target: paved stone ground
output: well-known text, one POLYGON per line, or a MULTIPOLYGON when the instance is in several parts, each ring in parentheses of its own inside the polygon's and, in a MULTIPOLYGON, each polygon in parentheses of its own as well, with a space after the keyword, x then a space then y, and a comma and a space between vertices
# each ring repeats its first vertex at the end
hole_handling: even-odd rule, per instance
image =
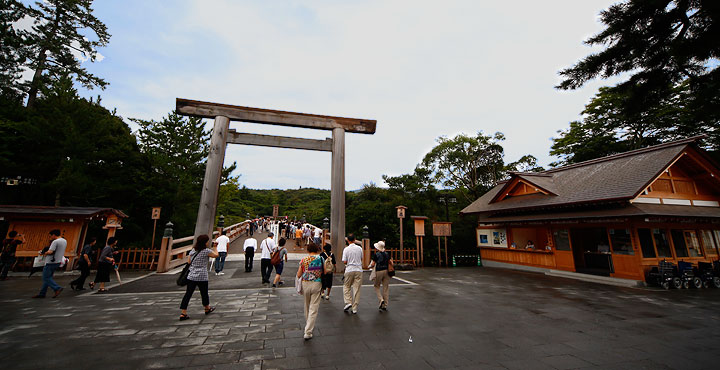
MULTIPOLYGON (((537 274, 489 268, 422 269, 398 274, 415 283, 392 286, 389 312, 379 312, 372 288, 364 286, 358 315, 343 313, 338 289, 331 300, 322 302, 314 338, 306 343, 302 338, 303 315, 301 298, 291 289, 260 289, 214 290, 211 282, 211 302, 219 308, 210 315, 203 315, 197 292, 190 305, 191 320, 178 322, 180 292, 93 294, 63 294, 57 299, 29 300, 39 286, 39 279, 14 278, 0 283, 0 364, 7 369, 69 368, 80 369, 132 369, 153 368, 236 369, 310 368, 327 369, 424 369, 447 368, 482 369, 717 369, 720 355, 716 348, 720 340, 720 290, 675 290, 633 289, 591 284, 537 274)), ((66 284, 69 276, 60 282, 66 284)))

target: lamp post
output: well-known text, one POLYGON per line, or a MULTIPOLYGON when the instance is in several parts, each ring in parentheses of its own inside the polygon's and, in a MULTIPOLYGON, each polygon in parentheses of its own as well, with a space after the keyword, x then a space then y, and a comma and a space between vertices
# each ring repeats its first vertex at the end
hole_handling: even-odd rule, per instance
POLYGON ((369 239, 369 229, 367 225, 365 225, 362 229, 363 238, 365 239, 369 239))
POLYGON ((439 202, 445 205, 446 215, 446 221, 450 222, 449 221, 449 203, 457 203, 457 199, 448 195, 443 195, 438 198, 439 202))
POLYGON ((367 268, 369 266, 370 260, 370 247, 369 230, 367 225, 365 225, 362 229, 362 234, 363 240, 362 238, 363 258, 363 268, 367 268))

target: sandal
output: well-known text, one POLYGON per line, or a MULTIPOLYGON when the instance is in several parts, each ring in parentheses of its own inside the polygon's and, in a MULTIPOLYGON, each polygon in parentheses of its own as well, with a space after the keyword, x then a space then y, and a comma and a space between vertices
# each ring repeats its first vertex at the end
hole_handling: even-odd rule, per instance
POLYGON ((190 317, 186 314, 181 314, 179 318, 180 321, 188 320, 190 317))
POLYGON ((95 286, 95 283, 94 282, 90 282, 89 285, 90 289, 93 290, 95 286))
POLYGON ((100 289, 96 292, 99 293, 104 293, 108 291, 107 289, 103 288, 100 289))
POLYGON ((210 307, 210 308, 205 310, 205 315, 207 315, 214 311, 215 309, 215 307, 210 307))

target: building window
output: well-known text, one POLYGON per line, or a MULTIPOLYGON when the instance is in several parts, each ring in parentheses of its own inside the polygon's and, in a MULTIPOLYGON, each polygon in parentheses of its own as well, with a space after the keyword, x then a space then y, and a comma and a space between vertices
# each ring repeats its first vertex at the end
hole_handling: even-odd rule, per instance
POLYGON ((708 230, 701 230, 701 235, 702 241, 706 256, 717 256, 717 245, 713 238, 712 231, 708 230))
POLYGON ((610 238, 612 246, 613 253, 618 254, 630 255, 634 255, 632 244, 630 229, 609 229, 610 238))
POLYGON ((555 246, 556 250, 565 251, 571 251, 570 243, 569 238, 569 231, 566 229, 561 229, 553 231, 555 242, 555 246))
POLYGON ((702 257, 703 255, 699 240, 697 234, 695 230, 684 230, 685 241, 689 251, 690 257, 702 257))
POLYGON ((688 251, 687 249, 686 242, 683 230, 671 229, 671 234, 676 256, 679 258, 684 257, 689 257, 688 251))
POLYGON ((640 242, 643 258, 656 258, 656 254, 650 229, 644 228, 637 229, 640 242))
POLYGON ((653 229, 653 238, 657 249, 658 257, 673 258, 668 237, 667 234, 667 230, 663 229, 659 229, 653 229))

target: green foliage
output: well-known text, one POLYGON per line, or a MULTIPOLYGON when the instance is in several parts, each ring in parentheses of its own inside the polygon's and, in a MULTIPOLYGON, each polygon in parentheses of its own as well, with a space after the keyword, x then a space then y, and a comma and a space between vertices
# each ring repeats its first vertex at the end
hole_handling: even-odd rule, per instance
POLYGON ((437 145, 422 159, 420 173, 445 187, 458 189, 466 200, 471 201, 477 198, 503 178, 504 168, 503 158, 504 150, 500 143, 504 139, 504 135, 498 132, 491 136, 479 132, 476 136, 470 136, 461 133, 453 138, 441 137, 437 138, 437 145))
POLYGON ((19 1, 13 0, 0 0, 0 46, 0 84, 0 98, 11 100, 19 100, 22 95, 22 89, 19 82, 21 78, 23 57, 22 52, 24 46, 22 39, 18 33, 13 27, 13 23, 23 18, 25 12, 25 8, 19 1))
POLYGON ((3 66, 5 78, 0 79, 2 91, 12 90, 16 93, 20 92, 28 94, 28 107, 33 106, 40 91, 47 88, 62 75, 68 74, 87 88, 97 87, 104 88, 107 84, 104 80, 88 72, 75 55, 94 62, 97 57, 97 48, 105 46, 109 40, 110 36, 105 25, 93 15, 92 0, 53 0, 37 1, 35 5, 23 6, 20 2, 11 0, 2 0, 2 16, 3 66), (35 20, 31 30, 16 30, 6 25, 27 15, 35 20), (31 81, 19 84, 19 70, 24 67, 34 72, 31 81))
POLYGON ((720 56, 720 45, 717 41, 719 31, 720 7, 717 1, 667 0, 653 1, 629 0, 613 5, 601 13, 601 20, 606 26, 605 30, 587 40, 588 45, 605 45, 604 51, 586 56, 575 65, 559 72, 565 79, 556 87, 562 89, 577 89, 593 78, 629 75, 627 80, 612 87, 603 88, 585 108, 583 122, 575 122, 555 140, 551 154, 562 156, 560 164, 571 163, 685 137, 701 134, 709 135, 706 143, 709 150, 720 150, 720 72, 718 60, 720 56))

